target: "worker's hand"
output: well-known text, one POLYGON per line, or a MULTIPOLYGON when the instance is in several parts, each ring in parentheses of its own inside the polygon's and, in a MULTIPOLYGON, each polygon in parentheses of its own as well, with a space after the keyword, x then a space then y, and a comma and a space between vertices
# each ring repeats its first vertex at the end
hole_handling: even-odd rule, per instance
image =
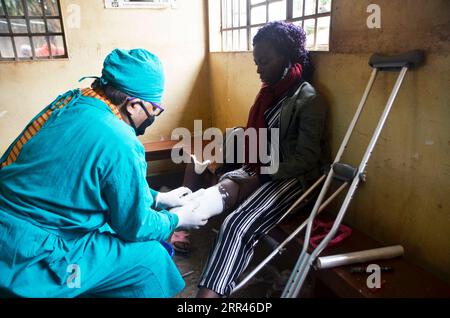
POLYGON ((218 187, 217 186, 213 186, 204 190, 203 190, 201 195, 194 198, 192 201, 198 203, 198 207, 193 212, 202 215, 204 219, 208 219, 223 212, 224 210, 224 201, 218 187))
POLYGON ((183 197, 192 193, 192 192, 189 188, 185 187, 180 187, 178 188, 168 192, 159 192, 155 200, 155 204, 157 208, 164 209, 180 206, 184 203, 182 199, 183 197))
POLYGON ((177 215, 178 217, 178 224, 176 229, 182 229, 187 230, 194 229, 198 229, 203 226, 207 223, 207 219, 206 219, 200 214, 195 212, 195 209, 200 205, 196 202, 191 202, 183 206, 170 209, 169 211, 177 215))
POLYGON ((189 204, 191 201, 196 200, 201 197, 202 197, 205 191, 205 190, 203 187, 195 192, 188 194, 182 197, 180 200, 182 204, 182 205, 189 204))

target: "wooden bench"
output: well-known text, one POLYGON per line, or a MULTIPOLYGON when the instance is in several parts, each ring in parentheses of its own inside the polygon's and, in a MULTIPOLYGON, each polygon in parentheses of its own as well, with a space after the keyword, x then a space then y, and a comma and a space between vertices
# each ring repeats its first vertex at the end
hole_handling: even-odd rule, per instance
POLYGON ((179 150, 183 148, 183 147, 179 145, 179 141, 166 140, 164 141, 160 141, 143 143, 146 157, 146 161, 154 161, 159 160, 170 159, 172 150, 174 148, 179 150))
MULTIPOLYGON (((436 298, 450 298, 450 285, 439 279, 435 276, 416 265, 406 260, 402 257, 386 260, 375 260, 369 263, 341 266, 329 269, 314 269, 311 271, 312 277, 315 282, 314 297, 327 297, 331 296, 335 297, 354 298, 427 298, 431 297, 436 298), (391 266, 393 271, 385 272, 381 272, 381 289, 370 289, 367 287, 366 280, 371 273, 351 273, 351 267, 360 266, 365 268, 372 263, 381 266, 391 266)), ((334 255, 382 247, 384 246, 358 230, 353 229, 352 235, 337 245, 326 249, 319 256, 334 255)), ((285 235, 292 233, 302 221, 294 219, 281 223, 278 227, 285 235)), ((304 230, 296 239, 296 245, 299 254, 303 241, 304 230)))
MULTIPOLYGON (((163 160, 167 159, 171 159, 171 154, 173 149, 180 151, 184 151, 188 153, 193 153, 195 149, 194 148, 194 139, 191 139, 190 143, 183 143, 179 141, 173 140, 169 140, 150 142, 143 143, 144 149, 145 149, 146 161, 150 162, 151 161, 163 160)), ((201 142, 202 146, 202 150, 210 141, 205 140, 201 142)))
MULTIPOLYGON (((164 186, 171 188, 175 188, 181 186, 183 178, 185 166, 184 164, 177 165, 173 164, 163 164, 163 167, 154 165, 154 164, 149 165, 149 170, 147 176, 147 181, 152 188, 158 189, 164 186)), ((143 144, 145 151, 145 157, 147 162, 153 162, 163 160, 170 160, 171 158, 172 149, 176 149, 180 151, 185 151, 184 147, 178 141, 168 140, 163 141, 147 142, 143 144)))
MULTIPOLYGON (((172 149, 173 150, 179 151, 181 155, 185 156, 199 150, 194 149, 194 139, 191 139, 190 144, 188 142, 184 143, 174 140, 169 140, 150 142, 143 143, 145 151, 146 162, 153 162, 161 160, 171 160, 172 149)), ((149 165, 151 171, 147 176, 147 180, 153 187, 158 188, 165 186, 172 188, 180 187, 182 184, 186 163, 177 164, 173 163, 164 164, 154 169, 155 165, 149 165)), ((202 141, 202 147, 204 147, 210 141, 202 141)))

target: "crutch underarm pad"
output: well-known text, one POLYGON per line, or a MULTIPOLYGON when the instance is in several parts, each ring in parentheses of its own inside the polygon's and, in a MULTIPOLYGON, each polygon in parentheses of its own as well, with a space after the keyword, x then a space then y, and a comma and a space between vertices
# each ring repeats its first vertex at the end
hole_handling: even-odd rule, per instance
POLYGON ((369 61, 369 65, 374 68, 377 68, 381 70, 394 69, 398 69, 403 67, 414 68, 419 66, 423 62, 424 58, 424 52, 420 50, 413 50, 399 55, 389 56, 383 55, 376 53, 372 55, 369 61))
POLYGON ((358 172, 358 169, 350 165, 337 162, 338 163, 334 163, 332 167, 333 169, 334 174, 334 178, 344 182, 350 182, 354 179, 358 172))

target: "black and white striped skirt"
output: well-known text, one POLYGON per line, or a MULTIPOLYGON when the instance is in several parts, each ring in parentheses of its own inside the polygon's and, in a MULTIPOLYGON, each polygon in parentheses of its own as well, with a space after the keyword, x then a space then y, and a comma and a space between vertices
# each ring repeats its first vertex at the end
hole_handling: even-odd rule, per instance
POLYGON ((221 295, 228 296, 233 289, 240 274, 244 272, 251 260, 254 252, 254 248, 261 236, 274 227, 287 210, 300 196, 304 190, 302 183, 294 178, 266 182, 250 196, 235 210, 227 216, 221 227, 199 282, 199 287, 205 287, 212 290, 221 295))

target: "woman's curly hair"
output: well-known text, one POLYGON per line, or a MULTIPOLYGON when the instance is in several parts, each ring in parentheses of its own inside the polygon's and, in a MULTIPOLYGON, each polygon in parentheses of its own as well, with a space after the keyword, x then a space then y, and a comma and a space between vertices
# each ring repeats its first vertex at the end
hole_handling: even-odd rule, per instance
POLYGON ((300 63, 303 68, 303 76, 306 80, 310 80, 314 69, 310 59, 309 51, 305 48, 306 40, 306 32, 300 27, 291 23, 280 21, 273 22, 270 22, 259 29, 253 40, 253 46, 259 42, 269 42, 279 54, 283 55, 292 63, 300 63))

